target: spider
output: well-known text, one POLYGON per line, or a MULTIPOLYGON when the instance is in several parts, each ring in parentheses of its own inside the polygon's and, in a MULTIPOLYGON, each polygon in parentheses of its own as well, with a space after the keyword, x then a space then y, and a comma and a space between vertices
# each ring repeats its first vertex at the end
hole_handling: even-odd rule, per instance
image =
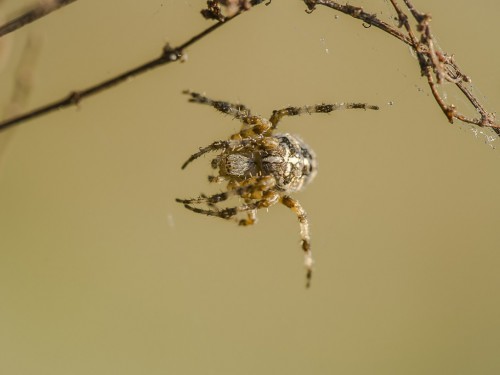
POLYGON ((280 203, 292 210, 296 214, 300 226, 301 246, 305 256, 306 278, 306 287, 310 286, 313 262, 308 217, 301 204, 288 194, 300 191, 316 177, 317 163, 316 155, 298 136, 286 133, 275 133, 280 120, 286 116, 294 116, 306 113, 327 113, 341 109, 367 109, 378 110, 378 106, 360 103, 323 104, 299 107, 289 107, 273 111, 269 119, 253 114, 244 104, 236 104, 211 99, 197 92, 185 91, 183 93, 190 96, 190 102, 208 105, 241 121, 242 125, 240 131, 230 136, 228 140, 218 140, 203 148, 189 157, 182 167, 184 169, 197 158, 209 152, 218 152, 217 156, 212 160, 211 165, 214 170, 218 170, 217 174, 208 178, 211 183, 227 182, 227 190, 210 196, 203 194, 196 198, 175 200, 193 212, 235 221, 242 226, 254 225, 257 220, 256 211, 280 203), (241 197, 242 204, 232 207, 218 207, 220 203, 234 196, 241 197))

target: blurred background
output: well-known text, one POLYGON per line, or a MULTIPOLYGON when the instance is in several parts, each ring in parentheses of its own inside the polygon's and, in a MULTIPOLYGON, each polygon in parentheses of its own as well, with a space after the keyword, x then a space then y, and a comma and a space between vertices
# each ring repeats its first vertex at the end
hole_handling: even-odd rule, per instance
MULTIPOLYGON (((258 6, 187 49, 187 61, 162 67, 71 107, 0 133, 0 373, 11 374, 500 374, 500 241, 498 237, 500 176, 499 142, 463 124, 450 125, 435 102, 408 47, 373 27, 365 29, 360 22, 321 6, 309 16, 302 1, 274 1, 268 6, 258 6), (382 106, 380 111, 347 111, 284 119, 281 130, 299 134, 317 153, 320 164, 318 177, 305 191, 295 194, 310 216, 315 263, 312 288, 306 291, 297 217, 281 205, 259 213, 259 224, 248 228, 189 212, 173 200, 221 190, 207 183, 210 157, 201 158, 182 172, 180 166, 197 149, 236 131, 240 123, 207 107, 188 103, 182 89, 204 92, 210 97, 247 104, 255 113, 265 115, 284 106, 360 100, 382 106)), ((28 40, 37 46, 27 65, 34 77, 25 109, 33 108, 89 86, 158 56, 166 40, 177 46, 212 23, 199 16, 205 0, 108 1, 81 0, 1 39, 1 103, 5 117, 9 112, 15 76, 28 40)), ((500 107, 500 84, 497 16, 500 4, 485 0, 444 2, 415 0, 415 7, 433 15, 432 27, 438 42, 472 78, 475 92, 491 112, 500 107)), ((389 1, 352 1, 389 20, 395 15, 389 1)), ((13 18, 34 1, 4 0, 0 5, 3 20, 13 18)), ((467 113, 465 100, 450 86, 444 86, 443 95, 467 113)))

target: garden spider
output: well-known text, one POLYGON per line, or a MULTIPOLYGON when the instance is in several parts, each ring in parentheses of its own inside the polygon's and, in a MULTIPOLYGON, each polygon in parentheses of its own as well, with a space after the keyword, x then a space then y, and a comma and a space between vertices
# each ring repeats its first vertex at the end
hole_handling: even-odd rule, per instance
POLYGON ((300 226, 301 246, 305 254, 306 280, 306 287, 310 286, 313 262, 310 243, 309 224, 306 213, 298 201, 288 195, 302 189, 314 178, 317 171, 317 163, 315 154, 299 137, 286 133, 274 133, 280 120, 286 116, 294 116, 306 113, 327 113, 341 109, 369 109, 378 110, 377 106, 359 103, 324 104, 300 107, 289 107, 274 111, 269 119, 252 114, 246 106, 210 99, 199 93, 183 91, 190 96, 189 102, 210 105, 220 112, 231 115, 243 123, 240 131, 230 136, 228 140, 220 140, 202 148, 194 154, 182 165, 182 169, 199 157, 209 152, 218 151, 219 153, 211 162, 212 168, 218 170, 217 176, 209 176, 209 182, 227 182, 227 190, 221 193, 209 196, 203 194, 196 198, 175 200, 193 212, 228 219, 235 219, 239 225, 246 226, 256 223, 256 210, 280 203, 291 209, 297 215, 300 226), (233 207, 220 208, 217 204, 237 195, 243 200, 243 204, 233 207), (245 213, 246 217, 237 218, 238 213, 245 213))

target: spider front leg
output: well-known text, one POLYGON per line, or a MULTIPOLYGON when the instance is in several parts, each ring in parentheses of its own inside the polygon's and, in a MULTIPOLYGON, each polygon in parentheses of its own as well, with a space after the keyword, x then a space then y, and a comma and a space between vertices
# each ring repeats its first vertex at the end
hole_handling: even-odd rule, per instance
POLYGON ((194 203, 185 203, 191 200, 186 200, 176 199, 176 202, 183 203, 185 208, 190 210, 196 213, 203 214, 210 216, 218 217, 223 219, 230 220, 239 213, 246 212, 248 216, 246 220, 245 219, 237 220, 239 225, 250 225, 254 223, 256 215, 255 211, 262 208, 266 208, 276 204, 279 200, 279 194, 275 192, 265 192, 262 199, 253 202, 249 200, 245 201, 250 202, 240 206, 225 208, 220 210, 216 208, 216 203, 206 203, 213 208, 209 209, 202 209, 191 205, 197 203, 198 198, 193 199, 194 203))
POLYGON ((289 208, 296 214, 299 221, 300 227, 300 231, 302 242, 302 248, 305 253, 304 255, 305 257, 304 262, 306 269, 306 287, 309 288, 311 282, 313 261, 311 248, 311 244, 309 230, 309 223, 307 218, 307 214, 298 201, 286 195, 282 196, 280 200, 282 204, 289 208))
POLYGON ((209 98, 199 93, 188 91, 190 90, 186 90, 182 93, 192 96, 189 100, 190 102, 208 105, 213 107, 217 110, 223 113, 231 115, 238 119, 242 119, 251 115, 251 111, 245 105, 241 104, 236 104, 223 101, 215 100, 209 98))
POLYGON ((247 138, 253 138, 267 132, 271 128, 271 124, 268 120, 258 116, 252 116, 249 108, 242 104, 237 104, 211 99, 199 93, 189 91, 188 89, 182 92, 192 97, 188 100, 191 102, 208 105, 223 113, 231 115, 243 122, 243 126, 239 133, 234 134, 230 139, 237 139, 239 140, 247 138))
POLYGON ((201 156, 207 153, 220 150, 232 149, 236 149, 240 147, 242 148, 255 143, 256 141, 253 139, 244 139, 240 140, 230 140, 226 141, 224 140, 216 141, 209 145, 200 149, 198 152, 190 156, 188 160, 181 166, 181 169, 186 169, 187 165, 201 156))
POLYGON ((269 194, 271 189, 273 189, 276 183, 274 177, 270 176, 262 176, 258 177, 253 177, 240 182, 232 181, 228 184, 228 191, 208 196, 203 194, 197 198, 185 199, 175 199, 179 203, 190 205, 195 204, 202 204, 213 205, 225 201, 233 196, 239 196, 245 199, 246 203, 250 205, 254 203, 254 199, 258 204, 258 208, 266 207, 265 202, 270 201, 271 196, 269 194))
POLYGON ((378 106, 365 103, 337 103, 333 104, 323 104, 299 107, 289 107, 282 109, 278 110, 274 110, 270 118, 273 130, 275 129, 282 118, 286 116, 295 116, 307 113, 307 114, 318 113, 329 113, 336 110, 347 109, 365 109, 377 110, 380 108, 378 106))
POLYGON ((187 165, 201 156, 209 152, 215 151, 223 149, 230 147, 230 142, 228 141, 216 141, 211 144, 207 146, 202 148, 196 153, 190 156, 188 160, 181 165, 181 169, 186 169, 187 165))
POLYGON ((188 209, 194 212, 211 216, 219 217, 225 219, 230 219, 241 212, 247 212, 247 218, 238 220, 238 224, 244 226, 251 225, 256 222, 256 210, 269 207, 275 204, 279 201, 279 194, 272 190, 276 183, 274 177, 270 176, 263 176, 259 177, 255 177, 239 182, 233 182, 228 185, 228 191, 208 196, 202 195, 198 198, 184 199, 176 199, 177 202, 183 204, 188 209), (216 205, 221 202, 225 201, 232 196, 239 196, 245 200, 245 205, 221 209, 218 209, 216 205), (206 204, 210 209, 205 209, 193 206, 200 204, 206 204))

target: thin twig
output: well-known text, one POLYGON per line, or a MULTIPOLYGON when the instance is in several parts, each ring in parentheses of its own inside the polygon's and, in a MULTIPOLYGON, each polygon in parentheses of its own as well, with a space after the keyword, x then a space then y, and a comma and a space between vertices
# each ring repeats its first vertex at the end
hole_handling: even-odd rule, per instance
MULTIPOLYGON (((112 78, 108 79, 82 90, 73 92, 61 99, 45 105, 23 114, 0 122, 0 132, 28 120, 47 114, 53 111, 76 105, 82 100, 86 98, 99 93, 126 81, 130 78, 137 76, 160 66, 176 61, 182 61, 182 57, 186 48, 192 45, 245 11, 246 10, 242 9, 230 17, 226 17, 224 21, 219 21, 203 31, 189 39, 189 40, 176 47, 171 47, 169 44, 165 45, 160 56, 141 65, 131 69, 112 78)), ((265 0, 252 0, 251 5, 258 5, 265 0)))
POLYGON ((411 47, 415 51, 422 75, 426 77, 430 90, 438 104, 450 123, 455 119, 482 127, 490 127, 500 136, 500 124, 496 122, 495 115, 487 111, 469 88, 470 78, 460 70, 452 56, 436 48, 430 28, 431 15, 419 12, 409 0, 402 0, 417 23, 416 33, 411 26, 408 17, 396 0, 390 0, 396 12, 399 23, 397 28, 379 19, 376 14, 367 13, 362 8, 350 5, 342 5, 332 0, 303 0, 308 8, 307 12, 312 13, 317 5, 322 5, 336 10, 374 26, 395 37, 411 47), (438 91, 437 86, 446 81, 456 85, 469 101, 479 114, 481 118, 470 118, 457 111, 455 105, 446 103, 438 91), (400 31, 403 26, 406 33, 400 31))
POLYGON ((45 0, 40 2, 40 4, 34 7, 20 16, 8 22, 0 27, 0 37, 1 37, 22 27, 41 18, 58 9, 78 0, 45 0))

